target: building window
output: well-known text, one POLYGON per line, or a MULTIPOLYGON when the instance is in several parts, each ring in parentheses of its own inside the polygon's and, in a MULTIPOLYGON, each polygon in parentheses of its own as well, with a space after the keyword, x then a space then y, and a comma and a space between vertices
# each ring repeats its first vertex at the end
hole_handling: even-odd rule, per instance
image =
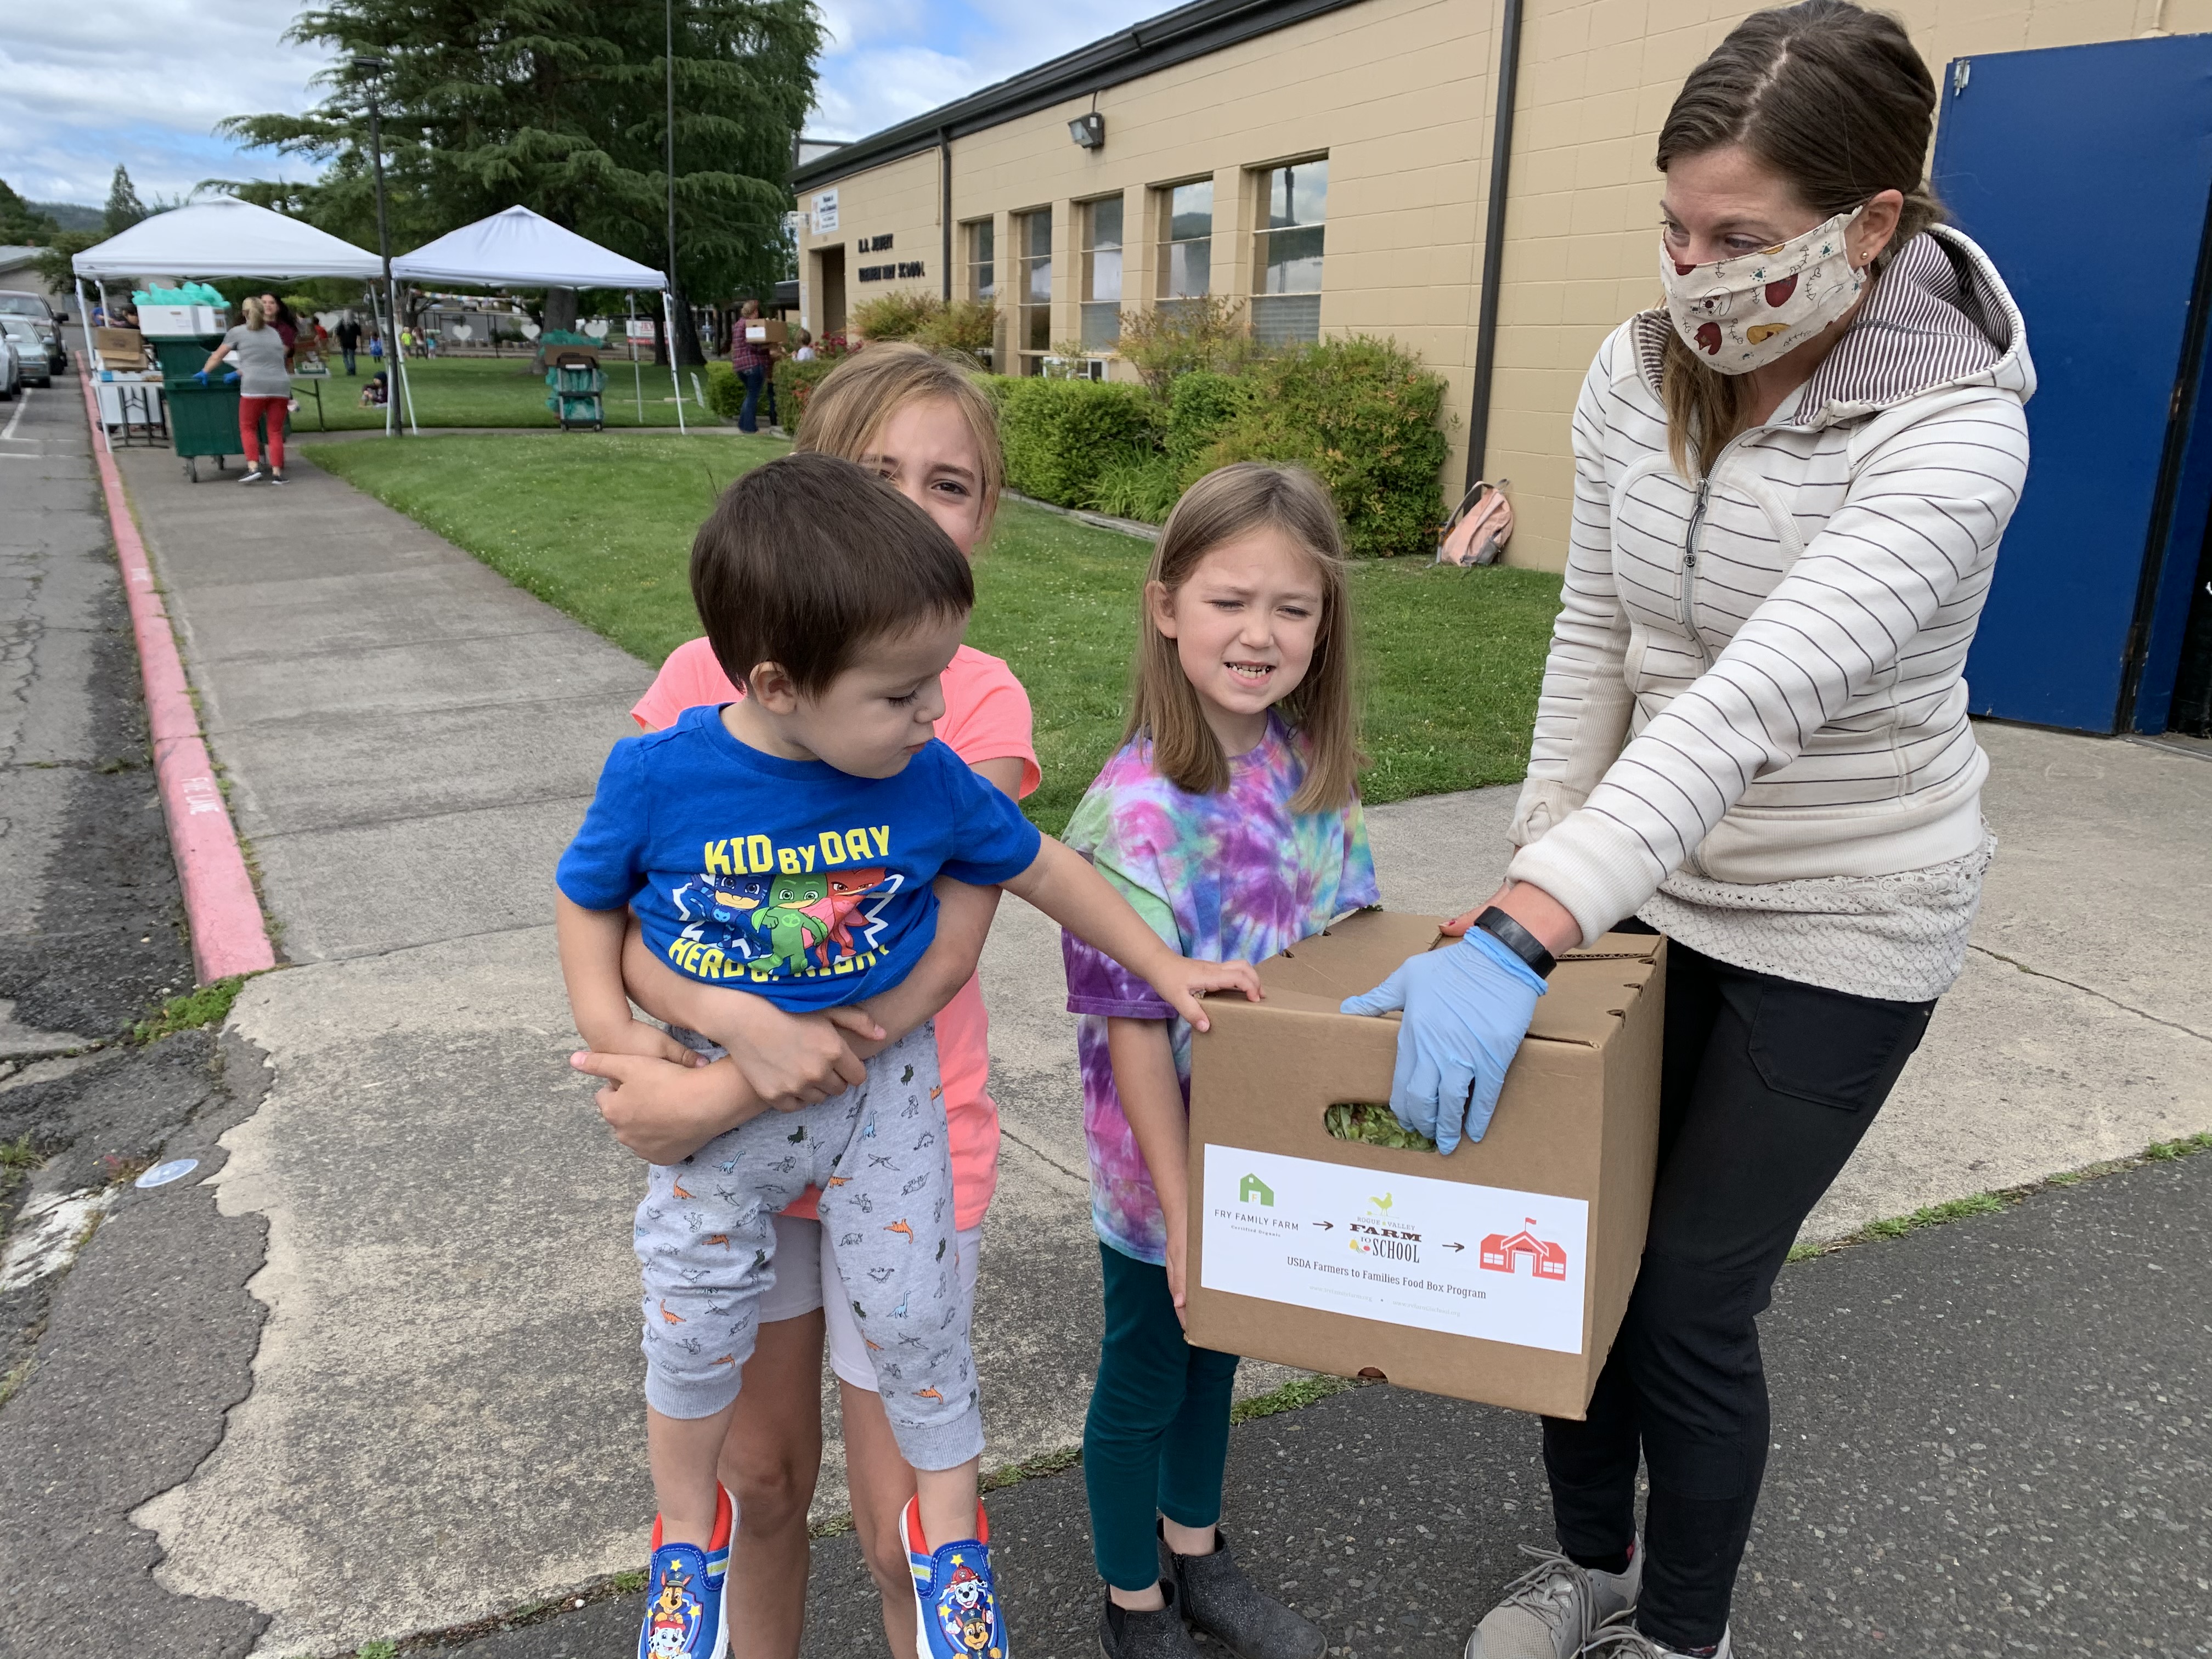
POLYGON ((1111 351, 1118 342, 1120 332, 1120 305, 1122 295, 1124 198, 1118 195, 1085 204, 1082 208, 1081 343, 1087 351, 1111 351))
POLYGON ((1324 157, 1265 170, 1257 218, 1252 322, 1255 338, 1267 344, 1318 340, 1322 270, 1328 164, 1324 157))
POLYGON ((1042 374, 1043 356, 1050 350, 1052 282, 1052 214, 1049 207, 1016 216, 1016 241, 1020 254, 1015 348, 1020 355, 1023 374, 1042 374))
POLYGON ((995 224, 992 219, 972 222, 965 227, 967 240, 968 298, 978 301, 987 301, 995 297, 995 224))
POLYGON ((1213 182, 1209 178, 1163 190, 1164 219, 1160 261, 1159 300, 1169 303, 1203 296, 1210 292, 1211 250, 1213 223, 1213 182))

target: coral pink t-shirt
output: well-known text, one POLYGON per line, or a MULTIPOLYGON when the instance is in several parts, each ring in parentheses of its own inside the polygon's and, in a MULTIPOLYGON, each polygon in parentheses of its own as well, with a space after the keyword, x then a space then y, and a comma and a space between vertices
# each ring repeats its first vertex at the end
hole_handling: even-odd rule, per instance
MULTIPOLYGON (((995 1188, 1000 1133, 997 1109, 988 1093, 988 1020, 978 978, 973 976, 934 1018, 955 1189, 956 1225, 963 1230, 980 1225, 995 1188)), ((1027 797, 1042 781, 1032 740, 1032 711, 1026 693, 1005 661, 962 645, 941 678, 947 708, 935 732, 969 765, 1014 757, 1023 763, 1017 798, 1027 797)), ((647 731, 665 728, 687 708, 732 702, 743 695, 725 675, 707 640, 701 637, 676 647, 631 714, 647 731)), ((783 1213, 816 1218, 817 1190, 811 1188, 783 1213)))

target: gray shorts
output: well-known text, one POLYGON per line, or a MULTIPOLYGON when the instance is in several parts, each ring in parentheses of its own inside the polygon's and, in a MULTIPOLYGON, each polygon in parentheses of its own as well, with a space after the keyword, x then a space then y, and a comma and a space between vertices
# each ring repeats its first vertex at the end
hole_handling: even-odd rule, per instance
POLYGON ((867 1062, 867 1081, 829 1101, 792 1113, 769 1112, 716 1139, 678 1165, 650 1167, 647 1194, 636 1212, 634 1245, 641 1266, 647 1403, 665 1417, 690 1419, 718 1413, 735 1400, 775 1272, 775 1215, 811 1185, 820 1187, 820 1222, 833 1241, 851 1311, 878 1375, 880 1395, 902 1455, 918 1470, 952 1468, 981 1454, 982 1434, 953 1208, 951 1175, 933 1029, 925 1024, 867 1062))

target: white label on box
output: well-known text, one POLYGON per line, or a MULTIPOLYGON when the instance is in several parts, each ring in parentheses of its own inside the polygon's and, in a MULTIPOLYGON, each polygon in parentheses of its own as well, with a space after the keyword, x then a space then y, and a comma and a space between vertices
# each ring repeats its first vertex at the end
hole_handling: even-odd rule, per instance
POLYGON ((1492 1341, 1572 1353, 1582 1352, 1589 1204, 1577 1199, 1371 1170, 1208 1143, 1205 1149, 1202 1285, 1206 1289, 1492 1341))

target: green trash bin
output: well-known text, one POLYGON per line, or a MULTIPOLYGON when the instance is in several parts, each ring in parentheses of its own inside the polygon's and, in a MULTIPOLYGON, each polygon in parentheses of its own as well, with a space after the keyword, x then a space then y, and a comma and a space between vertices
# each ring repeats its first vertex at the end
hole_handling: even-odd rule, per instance
POLYGON ((204 387, 189 376, 167 380, 166 387, 173 453, 181 459, 186 477, 198 482, 197 459, 215 458, 220 472, 228 456, 243 454, 240 423, 240 394, 235 386, 225 386, 216 382, 204 387))

